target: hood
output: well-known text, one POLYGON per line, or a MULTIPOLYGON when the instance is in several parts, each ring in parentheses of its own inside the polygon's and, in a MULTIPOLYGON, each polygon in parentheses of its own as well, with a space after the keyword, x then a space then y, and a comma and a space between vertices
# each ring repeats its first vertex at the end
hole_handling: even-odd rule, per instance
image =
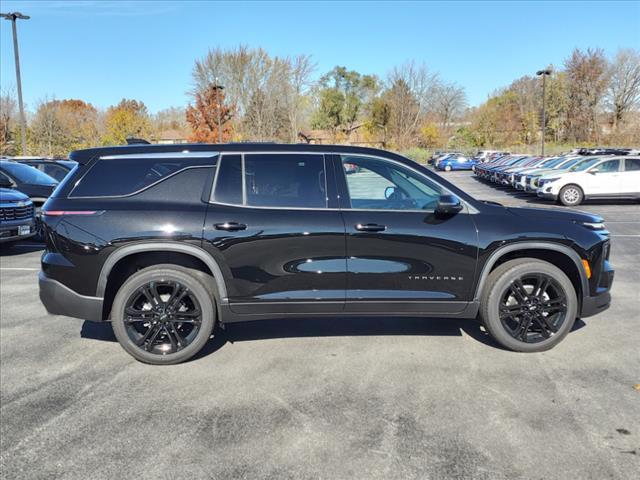
POLYGON ((13 189, 0 188, 0 201, 5 202, 9 202, 28 201, 29 197, 21 192, 13 189))
POLYGON ((557 207, 551 208, 510 207, 508 208, 509 212, 523 218, 542 219, 553 221, 584 222, 597 223, 605 222, 601 216, 578 210, 557 207))

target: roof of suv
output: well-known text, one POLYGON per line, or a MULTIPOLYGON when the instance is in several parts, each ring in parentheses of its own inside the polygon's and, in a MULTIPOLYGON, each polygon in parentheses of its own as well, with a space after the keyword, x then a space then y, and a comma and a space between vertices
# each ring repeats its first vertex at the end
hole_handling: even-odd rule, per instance
MULTIPOLYGON (((322 153, 333 153, 337 152, 344 153, 379 155, 388 155, 394 152, 374 148, 340 145, 324 145, 300 143, 296 144, 256 143, 237 143, 217 144, 195 143, 193 144, 156 144, 150 145, 136 144, 132 145, 94 148, 71 152, 69 159, 84 165, 97 156, 156 153, 207 152, 248 152, 253 151, 266 152, 273 151, 284 152, 301 150, 322 153)), ((401 155, 393 154, 399 157, 401 155)))

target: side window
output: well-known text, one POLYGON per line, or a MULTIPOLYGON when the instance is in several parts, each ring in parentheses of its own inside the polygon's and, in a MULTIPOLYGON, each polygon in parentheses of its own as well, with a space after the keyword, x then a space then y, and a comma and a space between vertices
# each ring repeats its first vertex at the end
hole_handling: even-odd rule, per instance
POLYGON ((627 158, 629 159, 625 159, 625 170, 628 171, 640 171, 640 159, 633 159, 627 158))
POLYGON ((597 167, 598 171, 604 173, 619 172, 620 160, 612 160, 601 163, 597 167))
POLYGON ((326 208, 326 185, 324 156, 316 154, 245 154, 244 161, 246 204, 251 206, 314 208, 326 208))
POLYGON ((40 166, 43 171, 47 174, 59 181, 65 177, 68 172, 65 168, 55 164, 41 164, 40 166))
POLYGON ((342 156, 342 162, 347 182, 352 209, 407 210, 434 209, 440 196, 443 192, 442 188, 427 178, 410 169, 394 163, 375 158, 352 156, 342 156))
POLYGON ((193 158, 170 158, 162 157, 120 158, 103 158, 98 160, 80 180, 71 193, 70 197, 120 196, 129 195, 140 191, 189 166, 194 166, 193 158))
POLYGON ((242 176, 242 170, 241 155, 223 155, 220 160, 219 164, 214 193, 214 201, 221 203, 239 205, 243 205, 242 176))

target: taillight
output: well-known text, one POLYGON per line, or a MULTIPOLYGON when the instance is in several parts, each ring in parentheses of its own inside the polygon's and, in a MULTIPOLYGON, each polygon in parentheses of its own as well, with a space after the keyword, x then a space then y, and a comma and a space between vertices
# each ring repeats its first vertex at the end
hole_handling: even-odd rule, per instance
POLYGON ((74 211, 52 210, 42 210, 42 214, 46 216, 53 216, 88 215, 94 215, 99 213, 98 211, 80 210, 74 211))

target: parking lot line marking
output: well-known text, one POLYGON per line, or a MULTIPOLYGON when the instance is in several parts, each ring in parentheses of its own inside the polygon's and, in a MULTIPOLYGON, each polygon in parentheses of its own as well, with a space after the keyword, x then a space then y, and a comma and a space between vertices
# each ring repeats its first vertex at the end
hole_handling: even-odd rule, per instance
POLYGON ((17 267, 2 267, 1 269, 0 267, 0 271, 38 271, 41 269, 37 268, 17 267))
POLYGON ((640 237, 640 234, 611 234, 608 236, 613 237, 640 237))

